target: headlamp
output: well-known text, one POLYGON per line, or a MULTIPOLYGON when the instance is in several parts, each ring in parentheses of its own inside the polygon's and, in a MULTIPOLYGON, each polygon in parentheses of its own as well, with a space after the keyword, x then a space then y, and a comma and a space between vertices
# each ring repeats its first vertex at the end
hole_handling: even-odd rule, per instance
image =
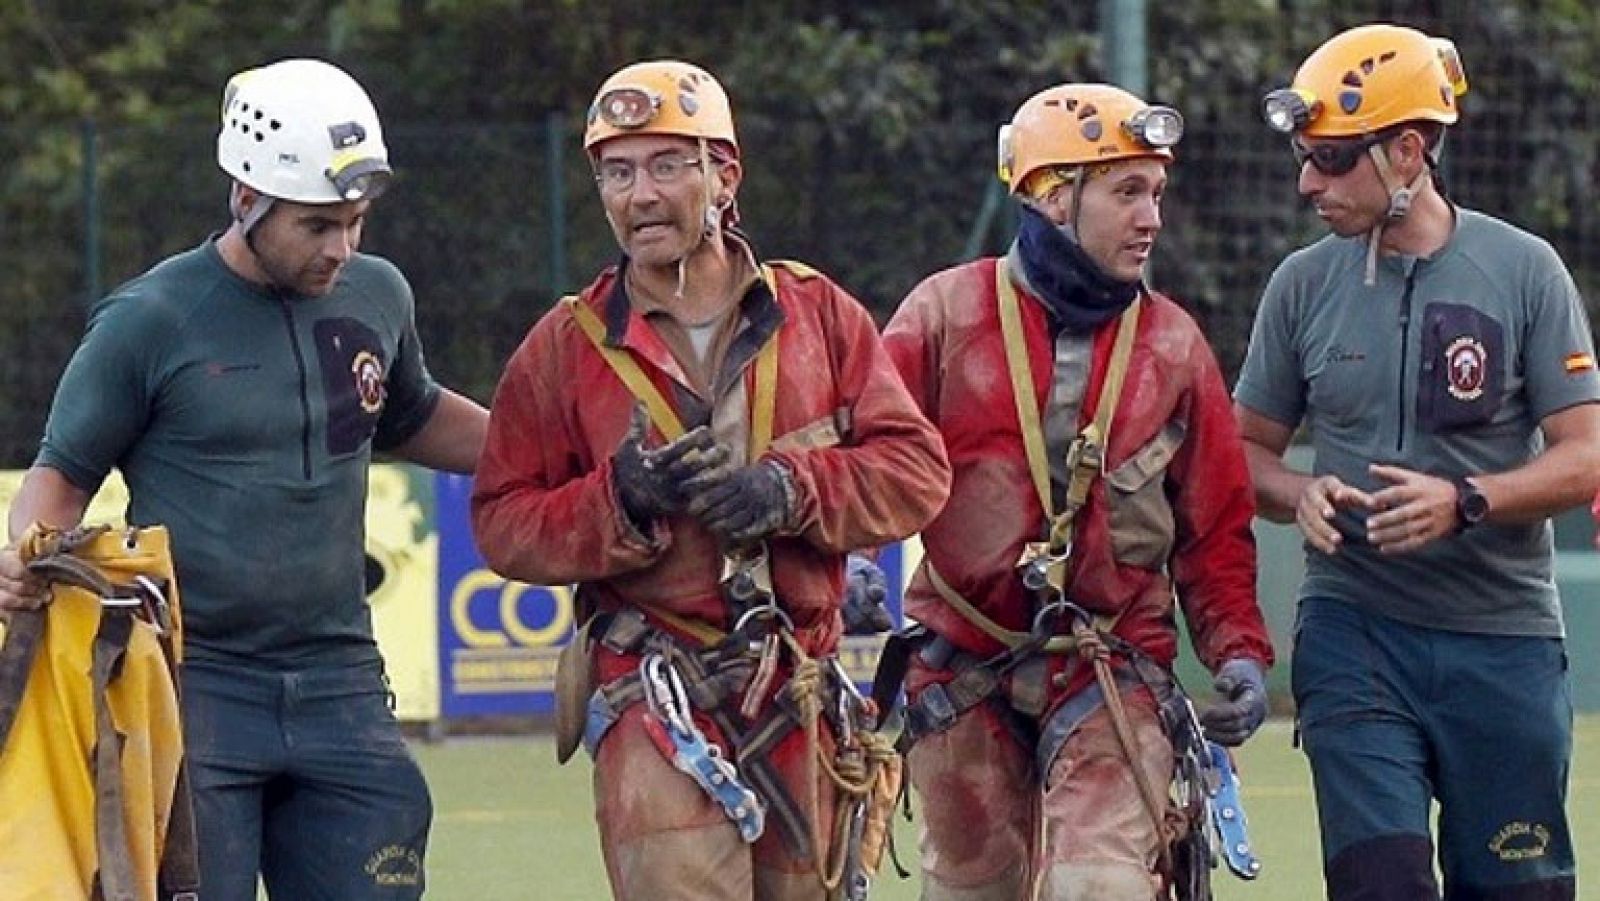
POLYGON ((1122 126, 1130 137, 1152 149, 1167 149, 1176 145, 1182 137, 1184 126, 1182 116, 1175 109, 1164 106, 1152 106, 1139 110, 1122 126))
POLYGON ((656 116, 661 104, 660 96, 641 88, 633 87, 620 87, 608 91, 597 100, 598 116, 610 126, 623 130, 631 130, 644 126, 656 116))
POLYGON ((1464 96, 1468 90, 1468 83, 1460 57, 1455 44, 1447 38, 1432 38, 1431 40, 1439 56, 1442 65, 1453 92, 1457 97, 1464 96))
POLYGON ((1002 182, 1010 186, 1014 165, 1014 154, 1012 138, 1013 126, 1008 123, 1000 126, 998 133, 997 148, 997 170, 999 178, 1002 182))
POLYGON ((386 190, 392 178, 392 170, 385 159, 342 154, 337 156, 325 174, 334 185, 341 198, 346 201, 353 201, 376 198, 386 190))
POLYGON ((1269 127, 1278 132, 1288 134, 1305 129, 1322 111, 1322 102, 1307 90, 1292 88, 1283 88, 1268 93, 1263 101, 1263 116, 1269 127))

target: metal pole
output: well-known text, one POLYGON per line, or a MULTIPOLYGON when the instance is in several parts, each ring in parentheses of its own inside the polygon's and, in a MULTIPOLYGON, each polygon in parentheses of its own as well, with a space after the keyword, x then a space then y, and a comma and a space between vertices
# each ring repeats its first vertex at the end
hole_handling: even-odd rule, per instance
POLYGON ((1102 41, 1105 49, 1106 74, 1109 81, 1141 97, 1145 95, 1148 88, 1147 57, 1146 0, 1101 0, 1100 12, 1102 41))
POLYGON ((86 303, 94 303, 101 295, 100 271, 101 267, 101 236, 97 171, 98 139, 96 123, 87 118, 81 125, 82 167, 82 212, 84 220, 84 233, 83 262, 85 273, 86 303))
POLYGON ((997 218, 1006 204, 1006 191, 998 181, 989 181, 990 188, 984 193, 982 205, 967 238, 963 252, 963 259, 968 260, 976 259, 983 253, 985 242, 991 233, 997 218))
POLYGON ((561 112, 551 111, 546 118, 547 201, 549 278, 552 294, 559 296, 569 288, 566 257, 566 230, 564 184, 564 131, 561 112))

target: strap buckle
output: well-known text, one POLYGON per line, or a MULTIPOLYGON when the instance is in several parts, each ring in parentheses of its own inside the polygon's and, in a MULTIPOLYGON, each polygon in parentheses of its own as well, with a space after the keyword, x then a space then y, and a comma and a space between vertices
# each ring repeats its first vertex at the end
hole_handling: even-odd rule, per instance
POLYGON ((156 630, 158 635, 164 635, 171 630, 171 620, 170 605, 162 585, 155 579, 143 574, 138 574, 133 578, 141 603, 142 611, 148 621, 156 630))
POLYGON ((775 607, 775 595, 771 579, 771 568, 765 541, 748 548, 730 549, 725 553, 721 584, 725 596, 741 619, 748 611, 767 606, 775 607))
POLYGON ((1024 587, 1032 592, 1059 595, 1065 590, 1066 569, 1072 550, 1070 541, 1059 550, 1053 549, 1049 542, 1036 541, 1025 544, 1016 564, 1024 587))

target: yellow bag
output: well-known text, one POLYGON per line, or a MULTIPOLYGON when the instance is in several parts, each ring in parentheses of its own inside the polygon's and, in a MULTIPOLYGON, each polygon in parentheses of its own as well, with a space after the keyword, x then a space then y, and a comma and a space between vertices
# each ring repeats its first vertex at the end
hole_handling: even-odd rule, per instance
POLYGON ((182 735, 173 669, 180 646, 178 598, 165 528, 114 531, 103 528, 62 532, 34 526, 17 545, 21 558, 52 584, 53 601, 41 611, 14 613, 0 641, 0 659, 10 650, 14 663, 21 642, 36 639, 24 680, 0 680, 0 688, 15 711, 9 732, 0 730, 0 882, 6 898, 127 901, 192 897, 198 881, 192 819, 182 761, 182 735), (163 854, 173 854, 163 870, 163 854))

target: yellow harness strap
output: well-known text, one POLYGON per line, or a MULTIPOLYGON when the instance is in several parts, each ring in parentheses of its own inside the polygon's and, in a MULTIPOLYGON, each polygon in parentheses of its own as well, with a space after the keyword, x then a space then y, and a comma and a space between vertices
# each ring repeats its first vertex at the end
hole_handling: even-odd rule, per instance
MULTIPOLYGON (((936 569, 929 558, 924 555, 922 563, 931 584, 940 597, 968 621, 991 638, 1008 648, 1016 648, 1032 639, 1031 634, 1007 629, 990 619, 962 595, 954 590, 936 569)), ((1052 636, 1040 649, 1042 653, 1059 654, 1075 651, 1079 643, 1077 636, 1070 634, 1052 636)), ((1096 631, 1108 632, 1114 628, 1118 616, 1094 615, 1092 625, 1096 631)))
MULTIPOLYGON (((622 349, 607 344, 605 327, 599 316, 576 296, 567 296, 563 301, 572 312, 574 319, 597 351, 637 400, 644 404, 652 422, 669 442, 686 434, 680 419, 631 354, 622 349)), ((779 334, 774 333, 758 352, 755 362, 755 384, 751 403, 748 460, 752 463, 760 458, 771 445, 775 427, 776 390, 778 371, 779 334)), ((694 637, 707 646, 720 642, 726 634, 706 624, 688 620, 653 607, 649 612, 670 626, 694 637)), ((771 586, 769 557, 764 553, 754 555, 729 556, 728 567, 749 569, 756 582, 771 586)), ((759 273, 775 299, 777 294, 775 277, 770 267, 762 265, 759 273)))
POLYGON ((668 441, 676 440, 686 432, 676 413, 631 355, 619 348, 608 345, 605 340, 606 328, 597 314, 575 296, 568 296, 562 301, 568 306, 580 328, 590 340, 594 347, 634 397, 645 405, 651 421, 668 441))
POLYGON ((655 607, 649 607, 648 615, 658 619, 672 628, 687 634, 700 643, 702 648, 710 648, 720 643, 727 637, 727 633, 706 623, 689 619, 655 607))
MULTIPOLYGON (((631 354, 622 349, 607 345, 605 325, 594 311, 575 296, 567 296, 563 301, 571 310, 575 320, 597 351, 637 400, 644 404, 652 422, 668 441, 676 440, 686 432, 675 411, 645 373, 631 354)), ((771 445, 774 431, 779 340, 776 332, 759 351, 755 363, 755 385, 750 414, 751 428, 748 459, 754 463, 771 445)), ((770 267, 762 266, 761 274, 769 289, 776 297, 776 285, 770 267)))
MULTIPOLYGON (((1048 524, 1048 546, 1031 545, 1027 554, 1034 557, 1043 551, 1057 556, 1070 551, 1074 518, 1085 502, 1094 478, 1102 473, 1114 415, 1124 383, 1142 307, 1142 296, 1131 302, 1121 316, 1105 379, 1097 403, 1094 420, 1076 436, 1067 453, 1067 463, 1071 474, 1063 510, 1056 514, 1052 501, 1044 437, 1021 320, 1020 304, 1004 258, 996 264, 996 286, 1001 328, 1016 408, 1031 476, 1048 524)), ((1065 591, 1065 564, 1051 568, 1050 581, 1057 590, 1065 591)))

